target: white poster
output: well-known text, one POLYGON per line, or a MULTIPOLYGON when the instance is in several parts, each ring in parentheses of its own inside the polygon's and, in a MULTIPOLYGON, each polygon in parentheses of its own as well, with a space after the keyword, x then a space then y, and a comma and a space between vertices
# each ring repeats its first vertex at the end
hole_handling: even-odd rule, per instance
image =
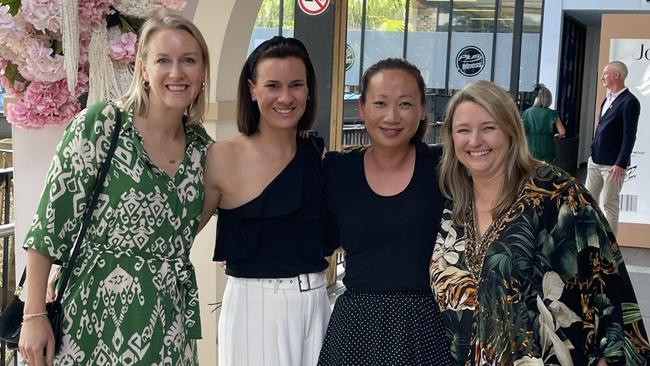
POLYGON ((629 73, 626 79, 626 86, 640 100, 641 108, 635 145, 631 157, 630 164, 621 193, 619 222, 641 224, 650 224, 650 138, 650 87, 650 39, 612 39, 610 45, 610 52, 609 59, 622 61, 628 68, 629 73))

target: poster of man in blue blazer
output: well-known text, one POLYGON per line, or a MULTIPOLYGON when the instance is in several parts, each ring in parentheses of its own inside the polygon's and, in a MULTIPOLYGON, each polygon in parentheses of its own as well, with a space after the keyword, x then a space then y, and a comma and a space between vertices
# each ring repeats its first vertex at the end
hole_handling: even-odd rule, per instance
POLYGON ((591 146, 591 156, 588 161, 588 169, 586 181, 586 187, 603 208, 607 219, 614 233, 617 233, 619 210, 619 196, 625 177, 626 170, 630 163, 630 157, 635 143, 640 110, 640 102, 628 89, 625 85, 628 70, 625 64, 619 61, 612 61, 605 66, 602 72, 601 81, 607 89, 607 96, 601 105, 600 117, 591 146))

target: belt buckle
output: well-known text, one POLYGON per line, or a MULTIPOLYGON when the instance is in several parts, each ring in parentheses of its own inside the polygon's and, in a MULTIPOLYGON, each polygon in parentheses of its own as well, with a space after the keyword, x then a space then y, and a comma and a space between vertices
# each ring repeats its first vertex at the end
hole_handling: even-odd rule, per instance
POLYGON ((300 292, 304 292, 308 291, 312 289, 309 277, 309 274, 300 274, 302 275, 298 275, 298 279, 299 289, 300 292), (303 288, 303 282, 302 278, 305 277, 306 279, 306 283, 307 283, 305 288, 303 288))

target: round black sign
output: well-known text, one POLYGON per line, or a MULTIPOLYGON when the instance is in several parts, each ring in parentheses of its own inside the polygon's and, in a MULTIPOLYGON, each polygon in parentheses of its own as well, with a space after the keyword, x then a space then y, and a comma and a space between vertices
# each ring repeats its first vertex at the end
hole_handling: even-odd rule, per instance
POLYGON ((345 71, 347 71, 351 68, 355 61, 356 56, 354 50, 350 45, 346 43, 345 64, 345 71))
POLYGON ((459 72, 463 75, 468 77, 472 77, 477 75, 484 69, 485 65, 485 56, 481 49, 475 46, 466 46, 459 51, 456 57, 456 65, 459 72))

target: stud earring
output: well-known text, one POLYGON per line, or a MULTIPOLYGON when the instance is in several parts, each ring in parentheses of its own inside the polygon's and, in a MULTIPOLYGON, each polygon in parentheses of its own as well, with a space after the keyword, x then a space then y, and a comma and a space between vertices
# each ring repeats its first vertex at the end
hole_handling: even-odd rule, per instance
POLYGON ((143 80, 143 88, 146 90, 148 90, 150 86, 150 85, 149 81, 145 80, 143 80))
POLYGON ((201 87, 201 89, 204 89, 205 87, 205 82, 202 82, 201 87))

